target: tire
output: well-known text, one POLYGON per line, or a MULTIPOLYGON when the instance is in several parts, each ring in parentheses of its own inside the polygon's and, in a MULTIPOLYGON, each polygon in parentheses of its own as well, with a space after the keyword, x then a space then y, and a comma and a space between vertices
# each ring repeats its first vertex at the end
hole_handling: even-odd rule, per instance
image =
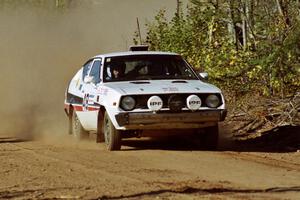
POLYGON ((101 143, 105 142, 105 139, 103 129, 103 123, 104 121, 102 115, 100 113, 102 111, 99 111, 99 112, 97 123, 96 141, 97 143, 101 143))
POLYGON ((104 137, 107 149, 107 150, 111 151, 120 150, 121 148, 121 131, 117 130, 112 123, 107 113, 108 112, 105 112, 103 122, 103 129, 104 137))
POLYGON ((218 125, 214 126, 205 128, 205 133, 203 133, 202 138, 201 137, 203 146, 206 150, 210 150, 212 151, 217 150, 218 145, 218 141, 219 135, 218 125))
POLYGON ((84 129, 81 124, 77 116, 75 111, 72 112, 71 125, 71 133, 74 137, 76 140, 81 141, 79 140, 84 140, 89 138, 89 132, 85 130, 84 129))
POLYGON ((73 134, 73 118, 72 120, 73 116, 73 112, 74 112, 72 108, 70 108, 68 116, 69 121, 68 126, 68 134, 71 135, 73 134))

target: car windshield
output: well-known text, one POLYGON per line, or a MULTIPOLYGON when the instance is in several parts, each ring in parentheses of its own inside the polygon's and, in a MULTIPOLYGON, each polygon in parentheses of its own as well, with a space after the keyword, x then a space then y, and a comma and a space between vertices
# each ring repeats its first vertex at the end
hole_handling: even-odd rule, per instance
POLYGON ((131 56, 126 56, 108 57, 105 59, 103 75, 105 82, 123 81, 146 80, 171 79, 198 79, 195 74, 190 68, 184 60, 178 55, 129 55, 131 56))

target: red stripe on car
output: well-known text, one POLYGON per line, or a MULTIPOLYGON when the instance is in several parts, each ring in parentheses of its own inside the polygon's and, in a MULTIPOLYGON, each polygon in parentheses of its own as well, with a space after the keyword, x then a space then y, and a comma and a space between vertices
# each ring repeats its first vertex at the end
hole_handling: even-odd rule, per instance
POLYGON ((73 105, 74 110, 79 111, 83 111, 83 106, 81 106, 73 105))
POLYGON ((88 107, 88 111, 96 111, 100 109, 98 108, 92 107, 88 107))

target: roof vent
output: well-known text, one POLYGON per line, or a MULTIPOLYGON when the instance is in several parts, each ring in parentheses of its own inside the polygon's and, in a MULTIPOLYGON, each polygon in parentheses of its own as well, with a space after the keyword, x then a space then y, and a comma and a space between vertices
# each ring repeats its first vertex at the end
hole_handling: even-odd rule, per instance
POLYGON ((131 51, 148 51, 149 46, 147 45, 132 45, 134 46, 130 46, 129 49, 131 51))

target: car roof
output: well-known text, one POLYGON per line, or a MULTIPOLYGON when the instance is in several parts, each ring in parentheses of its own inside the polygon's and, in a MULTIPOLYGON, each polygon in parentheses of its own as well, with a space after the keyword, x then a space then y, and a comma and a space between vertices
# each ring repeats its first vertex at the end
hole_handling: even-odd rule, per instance
POLYGON ((122 56, 139 55, 178 55, 180 54, 170 52, 154 51, 128 51, 126 52, 116 52, 104 54, 100 54, 93 57, 92 58, 92 59, 102 57, 109 57, 122 56))

